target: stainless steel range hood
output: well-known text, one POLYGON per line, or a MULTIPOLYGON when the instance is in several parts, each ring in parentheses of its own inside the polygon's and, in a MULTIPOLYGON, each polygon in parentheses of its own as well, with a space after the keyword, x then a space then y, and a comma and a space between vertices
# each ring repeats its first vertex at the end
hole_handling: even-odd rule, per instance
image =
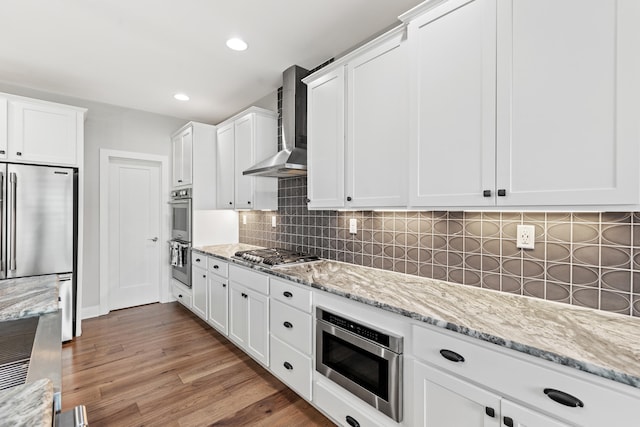
POLYGON ((282 109, 282 139, 283 149, 274 155, 262 161, 243 171, 243 175, 274 177, 284 177, 307 175, 307 150, 306 132, 307 124, 306 120, 307 112, 307 88, 301 79, 307 75, 308 71, 298 66, 293 65, 283 72, 282 109))

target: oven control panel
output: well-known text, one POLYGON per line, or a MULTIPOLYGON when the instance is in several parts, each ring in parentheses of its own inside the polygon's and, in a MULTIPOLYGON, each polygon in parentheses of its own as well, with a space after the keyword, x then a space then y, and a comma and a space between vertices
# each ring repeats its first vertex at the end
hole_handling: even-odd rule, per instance
POLYGON ((350 320, 326 311, 322 311, 322 318, 323 320, 338 327, 387 347, 389 346, 389 336, 381 332, 372 329, 350 320))

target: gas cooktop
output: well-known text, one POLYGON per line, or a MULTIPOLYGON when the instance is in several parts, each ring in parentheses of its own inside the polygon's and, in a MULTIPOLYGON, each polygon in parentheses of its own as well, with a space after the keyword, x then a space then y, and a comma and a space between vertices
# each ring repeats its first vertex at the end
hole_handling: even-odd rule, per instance
POLYGON ((243 251, 239 251, 234 254, 234 258, 249 262, 253 264, 269 267, 280 266, 289 264, 316 261, 320 259, 320 258, 314 255, 277 248, 269 248, 265 249, 260 249, 243 251))

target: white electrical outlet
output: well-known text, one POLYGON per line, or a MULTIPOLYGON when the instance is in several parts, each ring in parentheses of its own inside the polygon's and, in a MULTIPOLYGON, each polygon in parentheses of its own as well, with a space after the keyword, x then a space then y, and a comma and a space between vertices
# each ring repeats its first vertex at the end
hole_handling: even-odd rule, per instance
POLYGON ((246 225, 247 223, 247 216, 243 214, 242 217, 242 221, 243 225, 246 225))
POLYGON ((276 217, 274 214, 271 219, 271 226, 275 228, 276 226, 276 217))
POLYGON ((529 249, 534 249, 535 243, 535 227, 532 225, 517 225, 517 236, 516 245, 518 248, 529 249))
POLYGON ((349 230, 350 234, 357 234, 357 219, 353 218, 349 220, 349 230))

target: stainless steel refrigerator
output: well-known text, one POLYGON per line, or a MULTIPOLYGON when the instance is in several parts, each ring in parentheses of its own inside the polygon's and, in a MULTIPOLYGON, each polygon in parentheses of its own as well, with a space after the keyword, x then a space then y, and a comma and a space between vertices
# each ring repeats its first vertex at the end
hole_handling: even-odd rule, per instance
POLYGON ((77 171, 72 168, 0 163, 0 223, 1 279, 54 274, 61 275, 60 292, 63 322, 62 340, 66 341, 73 337, 74 278, 76 245, 76 205, 77 171))

